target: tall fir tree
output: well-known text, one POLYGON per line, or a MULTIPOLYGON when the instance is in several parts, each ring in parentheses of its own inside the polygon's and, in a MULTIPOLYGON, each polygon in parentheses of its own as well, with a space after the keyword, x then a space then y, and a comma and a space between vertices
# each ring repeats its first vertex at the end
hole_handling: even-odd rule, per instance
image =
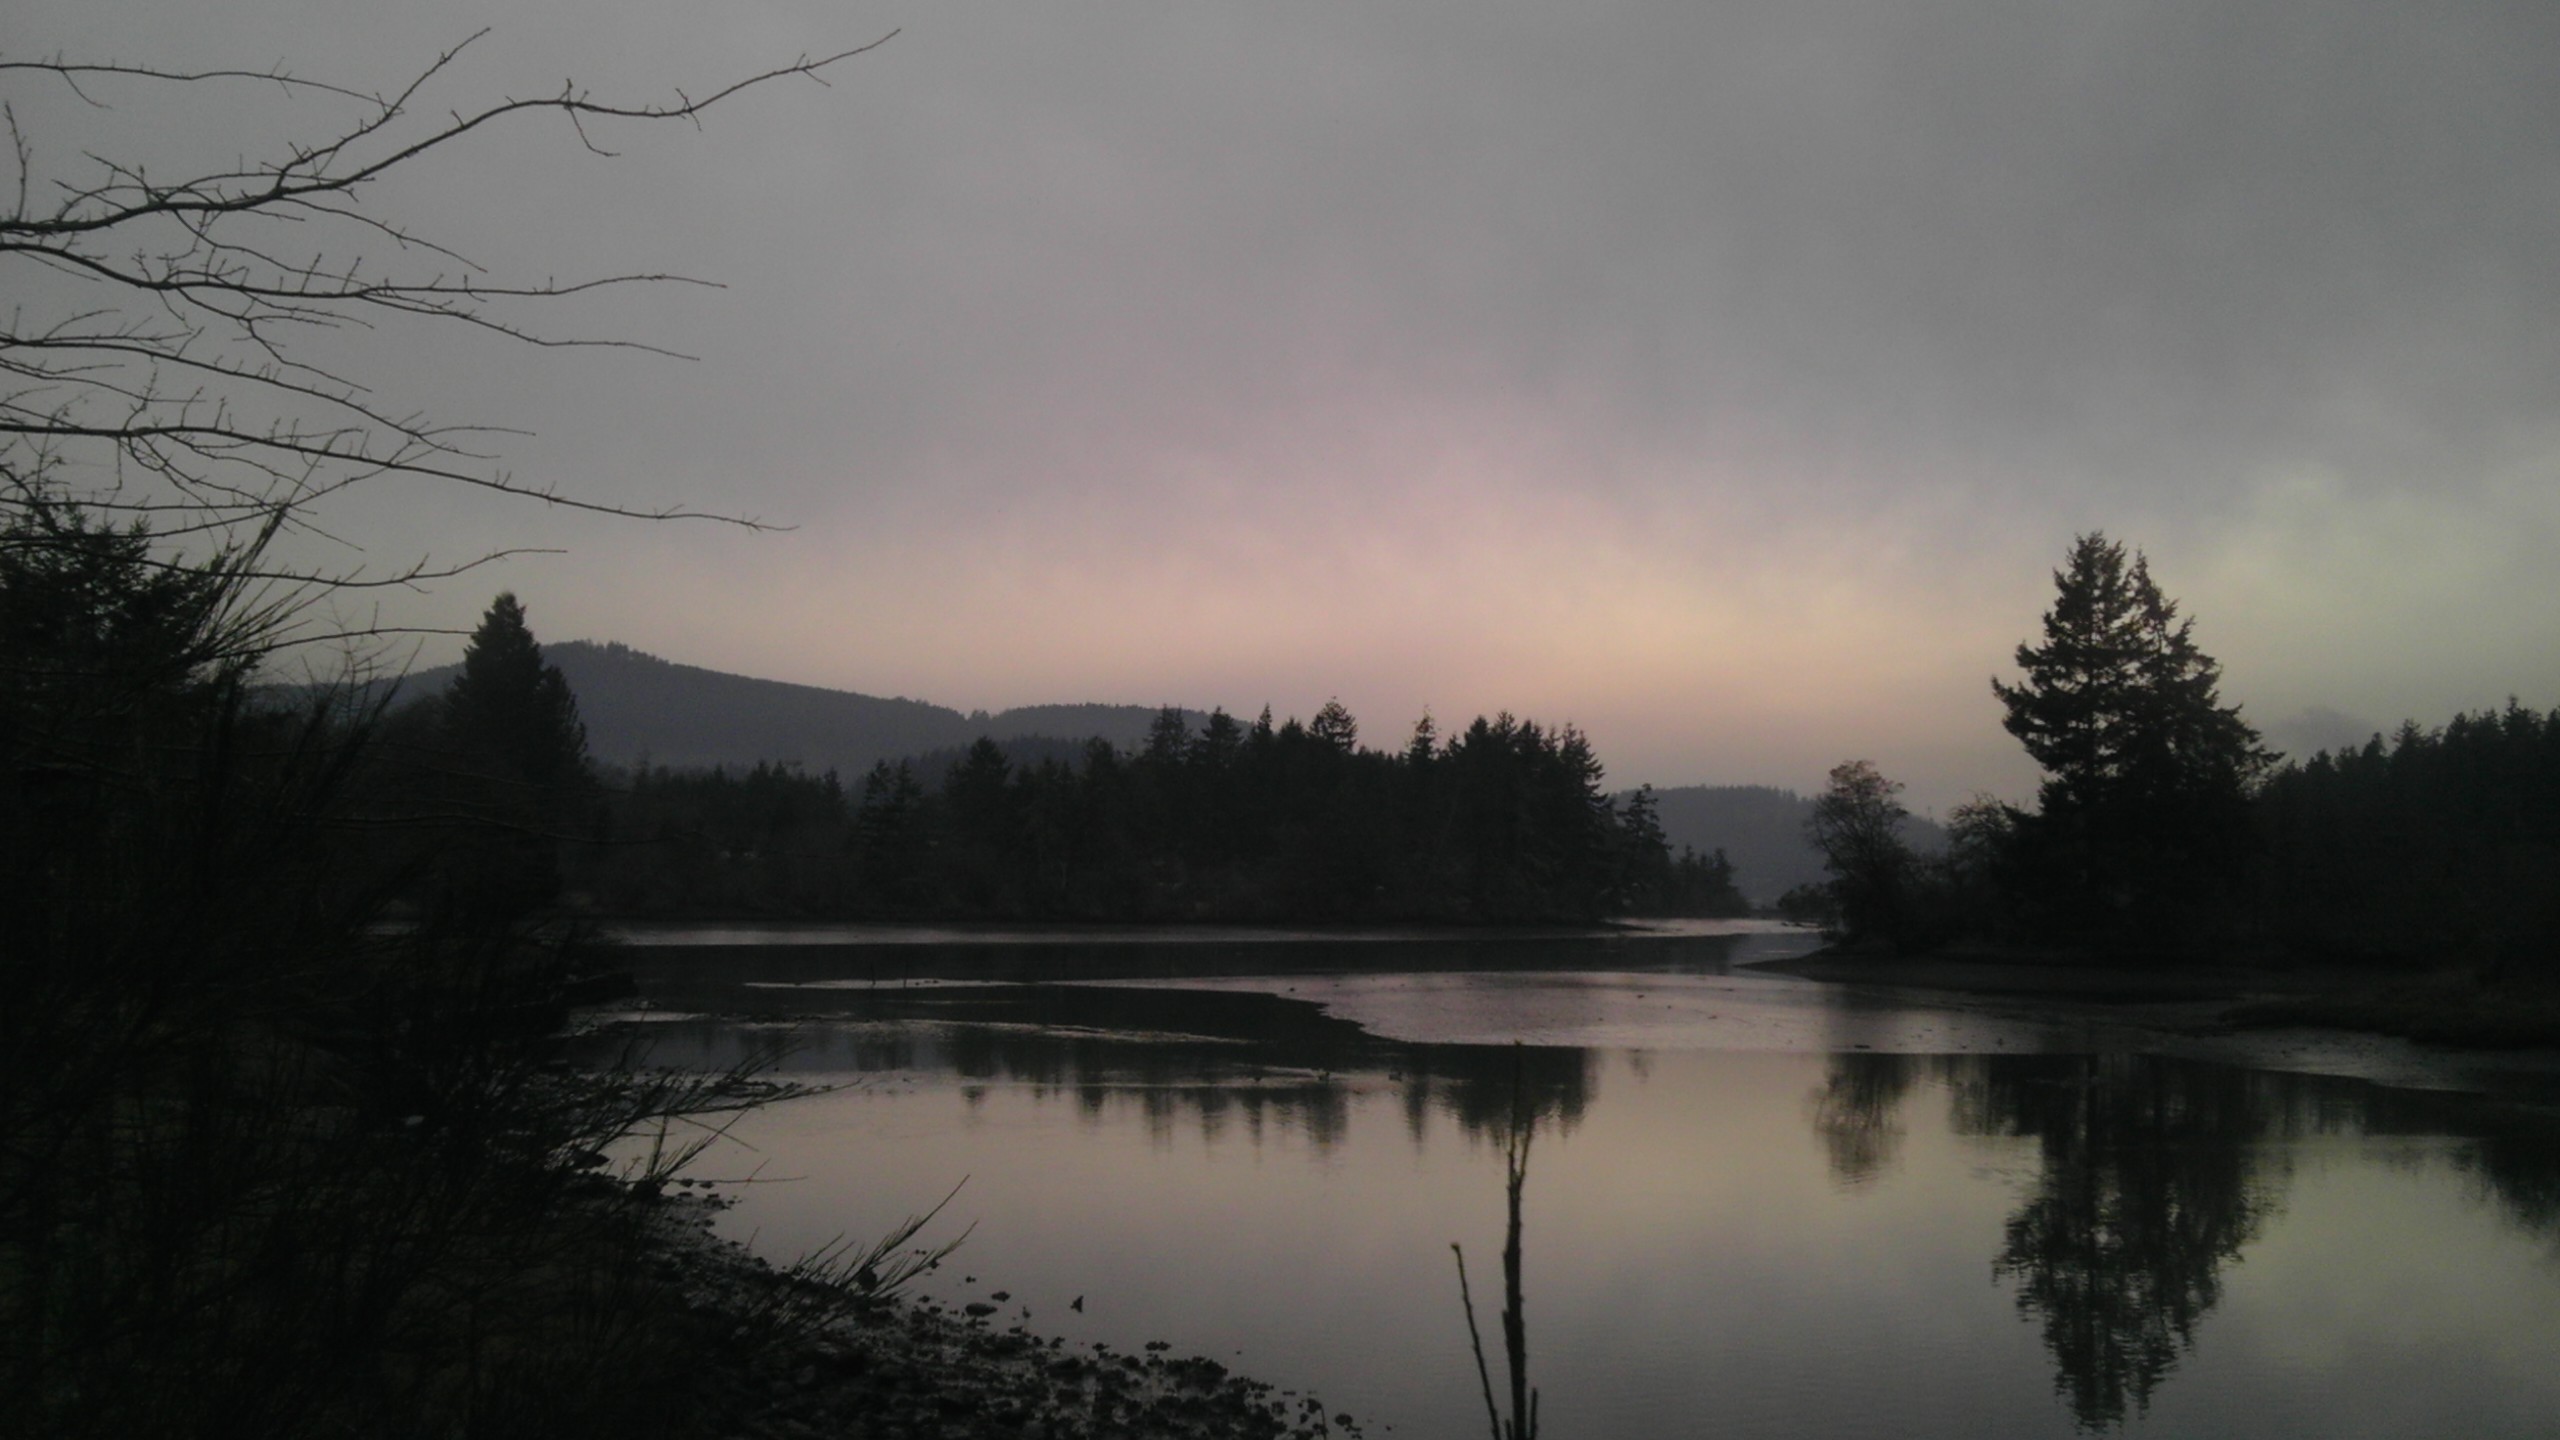
POLYGON ((467 646, 461 667, 445 695, 444 724, 447 739, 466 761, 492 780, 525 787, 552 800, 585 786, 589 776, 586 732, 574 696, 558 668, 547 663, 526 621, 524 608, 511 592, 497 595, 467 646))
POLYGON ((2077 931, 2147 930, 2151 939, 2174 943, 2221 919, 2241 887, 2249 852, 2246 803, 2251 788, 2275 758, 2234 706, 2219 700, 2220 665, 2194 642, 2192 624, 2153 582, 2143 555, 2094 532, 2077 537, 2062 569, 2055 571, 2056 600, 2043 618, 2043 643, 2019 646, 2020 683, 1991 682, 2006 711, 2004 724, 2045 771, 2038 815, 2019 834, 2025 865, 2050 909, 2049 922, 2077 931))
POLYGON ((476 822, 476 836, 456 842, 446 859, 447 897, 457 919, 468 925, 510 924, 551 904, 561 891, 560 838, 592 830, 595 783, 575 699, 561 671, 546 662, 514 594, 503 592, 493 601, 468 645, 460 670, 444 695, 441 720, 445 742, 459 767, 448 792, 476 822))

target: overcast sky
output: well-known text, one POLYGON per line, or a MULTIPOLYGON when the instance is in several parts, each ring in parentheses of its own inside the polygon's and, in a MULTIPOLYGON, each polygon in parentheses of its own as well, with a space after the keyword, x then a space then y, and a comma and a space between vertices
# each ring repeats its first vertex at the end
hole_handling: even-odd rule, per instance
MULTIPOLYGON (((796 526, 785 534, 597 521, 451 493, 377 493, 337 526, 379 563, 514 544, 565 546, 398 604, 401 617, 465 625, 501 584, 523 596, 544 639, 615 638, 685 663, 974 708, 1079 699, 1305 713, 1337 694, 1384 745, 1428 708, 1445 726, 1495 708, 1584 726, 1619 782, 1817 784, 1836 761, 1872 757, 1925 808, 2034 786, 1987 686, 2034 629, 2071 536, 2094 527, 2143 548, 2250 716, 2288 747, 2503 702, 2560 702, 2560 4, 2351 0, 1741 0, 1734 4, 1310 3, 225 3, 16 0, 0 41, 12 55, 271 67, 372 90, 393 88, 478 27, 492 25, 428 97, 437 110, 561 87, 648 101, 899 31, 822 87, 797 83, 740 96, 692 128, 611 128, 601 159, 555 122, 514 125, 376 192, 370 203, 508 277, 672 270, 725 283, 560 306, 537 324, 681 349, 699 360, 522 348, 410 330, 347 339, 344 365, 403 409, 535 432, 502 447, 523 480, 636 505, 701 504, 796 526)), ((42 167, 68 173, 83 147, 228 161, 284 108, 261 86, 216 120, 163 123, 139 93, 100 113, 50 102, 5 82, 42 167)))

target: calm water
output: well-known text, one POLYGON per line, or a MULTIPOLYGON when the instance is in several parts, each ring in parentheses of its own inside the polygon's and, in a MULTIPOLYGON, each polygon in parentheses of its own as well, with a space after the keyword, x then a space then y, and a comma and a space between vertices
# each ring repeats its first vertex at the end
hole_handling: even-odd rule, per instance
POLYGON ((1737 962, 1802 946, 1800 936, 1695 929, 1655 940, 1406 943, 1318 937, 863 945, 808 933, 686 933, 640 955, 660 1063, 714 1065, 756 1056, 836 1090, 749 1115, 695 1173, 738 1183, 723 1227, 778 1259, 885 1228, 966 1180, 936 1236, 976 1229, 922 1293, 953 1304, 1007 1294, 996 1323, 1131 1349, 1159 1339, 1360 1414, 1374 1437, 1477 1437, 1486 1427, 1450 1245, 1462 1243, 1499 1391, 1506 1137, 1529 1132, 1521 1224, 1528 1367, 1549 1436, 2051 1436, 2102 1430, 2178 1436, 2551 1436, 2560 1410, 2560 1121, 2544 1076, 2467 1076, 2391 1046, 2186 1042, 2173 1055, 2098 1016, 2026 1018, 1734 972, 1737 962), (2416 1089, 2309 1069, 2502 1090, 2416 1089))

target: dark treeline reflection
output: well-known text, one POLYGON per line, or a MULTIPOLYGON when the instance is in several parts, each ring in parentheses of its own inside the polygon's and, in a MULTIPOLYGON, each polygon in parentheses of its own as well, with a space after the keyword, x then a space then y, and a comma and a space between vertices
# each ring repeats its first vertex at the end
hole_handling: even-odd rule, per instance
POLYGON ((2315 1137, 2449 1137, 2468 1142, 2452 1156, 2518 1224, 2546 1235, 2560 1233, 2560 1125, 2547 1113, 2458 1095, 2390 1090, 2353 1080, 2260 1072, 2155 1056, 1918 1056, 1859 1052, 1833 1055, 1807 1107, 1838 1184, 1870 1186, 1895 1165, 1905 1102, 1928 1081, 1944 1089, 1954 1133, 2035 1141, 2040 1165, 2033 1188, 2007 1220, 1992 1272, 2016 1287, 2019 1310, 2038 1324, 2056 1367, 2056 1387, 2084 1428, 2108 1428, 2140 1412, 2196 1340, 2197 1326, 2222 1298, 2222 1274, 2280 1213, 2291 1168, 2285 1142, 2315 1137))
POLYGON ((1343 1139, 1355 1097, 1386 1084, 1395 1088, 1412 1142, 1425 1143, 1436 1118, 1452 1121, 1470 1139, 1502 1141, 1518 1125, 1577 1125, 1592 1098, 1593 1055, 1579 1049, 1457 1045, 1410 1045, 1378 1039, 1307 1004, 1262 993, 1082 985, 973 984, 772 990, 768 1018, 677 1018, 592 1038, 592 1047, 641 1045, 650 1063, 688 1069, 757 1068, 784 1077, 942 1073, 956 1077, 972 1106, 994 1082, 1025 1089, 1039 1100, 1066 1099, 1097 1119, 1115 1105, 1135 1106, 1161 1141, 1188 1125, 1212 1145, 1239 1136, 1256 1146, 1269 1134, 1300 1135, 1321 1151, 1343 1139))

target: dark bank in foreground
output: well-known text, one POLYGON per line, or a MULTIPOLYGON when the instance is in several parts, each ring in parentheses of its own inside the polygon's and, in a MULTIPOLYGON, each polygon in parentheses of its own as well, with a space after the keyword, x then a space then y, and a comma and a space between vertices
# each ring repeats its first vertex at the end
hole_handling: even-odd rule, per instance
POLYGON ((659 1271, 675 1304, 713 1331, 740 1337, 693 1360, 696 1424, 681 1431, 757 1440, 823 1436, 908 1440, 977 1440, 977 1436, 1048 1440, 1115 1435, 1183 1440, 1296 1440, 1363 1434, 1353 1416, 1326 1412, 1321 1401, 1234 1374, 1213 1359, 1178 1354, 1162 1341, 1123 1354, 1106 1345, 1076 1345, 1005 1322, 996 1305, 980 1302, 952 1308, 870 1295, 847 1272, 818 1277, 805 1266, 776 1269, 741 1247, 706 1234, 719 1202, 707 1197, 667 1199, 654 1219, 659 1271))

